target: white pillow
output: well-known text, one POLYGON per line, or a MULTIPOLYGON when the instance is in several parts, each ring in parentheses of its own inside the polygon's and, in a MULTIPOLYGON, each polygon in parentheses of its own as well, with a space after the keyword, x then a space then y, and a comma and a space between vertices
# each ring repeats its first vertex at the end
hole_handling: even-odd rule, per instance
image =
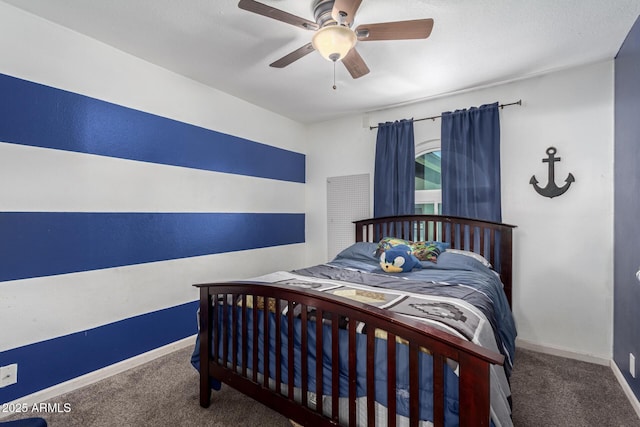
POLYGON ((471 251, 456 249, 446 249, 446 252, 458 254, 468 256, 475 259, 480 262, 484 265, 489 268, 493 268, 490 262, 480 254, 471 251))

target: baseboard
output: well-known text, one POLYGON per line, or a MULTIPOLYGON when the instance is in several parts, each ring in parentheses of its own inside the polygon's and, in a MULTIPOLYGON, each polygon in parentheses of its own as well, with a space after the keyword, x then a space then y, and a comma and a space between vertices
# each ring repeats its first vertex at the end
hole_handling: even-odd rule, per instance
POLYGON ((605 366, 610 366, 611 360, 610 358, 606 358, 575 352, 570 350, 557 347, 547 346, 533 343, 529 341, 516 338, 516 347, 551 355, 592 363, 605 366))
MULTIPOLYGON (((20 398, 14 401, 8 403, 9 407, 12 404, 26 404, 30 406, 41 403, 61 395, 75 390, 144 364, 148 362, 173 352, 194 345, 196 336, 194 335, 125 360, 48 388, 20 398)), ((0 419, 6 416, 10 415, 10 413, 0 413, 0 419)))
POLYGON ((617 365, 614 360, 610 360, 610 366, 616 378, 620 384, 627 397, 639 418, 640 418, 640 402, 628 384, 624 376, 617 365))

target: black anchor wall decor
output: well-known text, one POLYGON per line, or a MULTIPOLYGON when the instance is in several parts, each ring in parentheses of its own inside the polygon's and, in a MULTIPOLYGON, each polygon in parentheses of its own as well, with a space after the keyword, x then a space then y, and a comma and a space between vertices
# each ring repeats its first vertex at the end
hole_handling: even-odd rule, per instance
POLYGON ((570 172, 568 175, 563 186, 559 187, 556 185, 555 180, 554 163, 560 161, 561 157, 554 157, 557 151, 555 147, 549 147, 546 151, 548 157, 542 160, 543 163, 548 163, 548 184, 544 187, 538 186, 538 181, 534 174, 531 178, 529 182, 540 195, 551 198, 564 194, 575 180, 574 176, 570 172))

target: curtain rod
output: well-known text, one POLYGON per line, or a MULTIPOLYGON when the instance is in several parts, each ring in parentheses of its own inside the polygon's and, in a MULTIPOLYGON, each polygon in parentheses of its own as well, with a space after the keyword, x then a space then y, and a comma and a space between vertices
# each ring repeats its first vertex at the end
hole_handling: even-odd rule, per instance
MULTIPOLYGON (((522 102, 521 99, 513 103, 500 104, 498 107, 501 109, 508 106, 518 105, 522 106, 522 102)), ((440 118, 443 116, 439 115, 437 116, 427 117, 413 120, 414 122, 426 120, 431 120, 436 121, 434 120, 440 118)), ((370 130, 372 130, 377 128, 380 126, 369 126, 370 130)))

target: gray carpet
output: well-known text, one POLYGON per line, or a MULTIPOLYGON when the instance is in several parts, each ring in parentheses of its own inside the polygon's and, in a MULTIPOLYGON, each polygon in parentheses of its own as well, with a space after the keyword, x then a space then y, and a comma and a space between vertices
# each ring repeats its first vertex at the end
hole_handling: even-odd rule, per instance
MULTIPOLYGON (((51 403, 71 404, 70 413, 41 414, 48 422, 50 427, 217 426, 221 427, 252 426, 291 427, 287 419, 224 385, 222 391, 214 393, 210 408, 204 409, 199 406, 197 373, 189 363, 191 349, 187 348, 173 353, 136 368, 51 400, 51 403)), ((514 406, 513 418, 515 426, 640 426, 640 422, 610 368, 518 349, 515 369, 512 379, 514 406)), ((18 418, 13 416, 0 421, 18 418)))
POLYGON ((615 377, 610 367, 593 364, 519 349, 516 354, 515 366, 511 381, 513 404, 513 420, 515 426, 554 426, 571 427, 600 426, 623 427, 640 426, 640 420, 615 377))

